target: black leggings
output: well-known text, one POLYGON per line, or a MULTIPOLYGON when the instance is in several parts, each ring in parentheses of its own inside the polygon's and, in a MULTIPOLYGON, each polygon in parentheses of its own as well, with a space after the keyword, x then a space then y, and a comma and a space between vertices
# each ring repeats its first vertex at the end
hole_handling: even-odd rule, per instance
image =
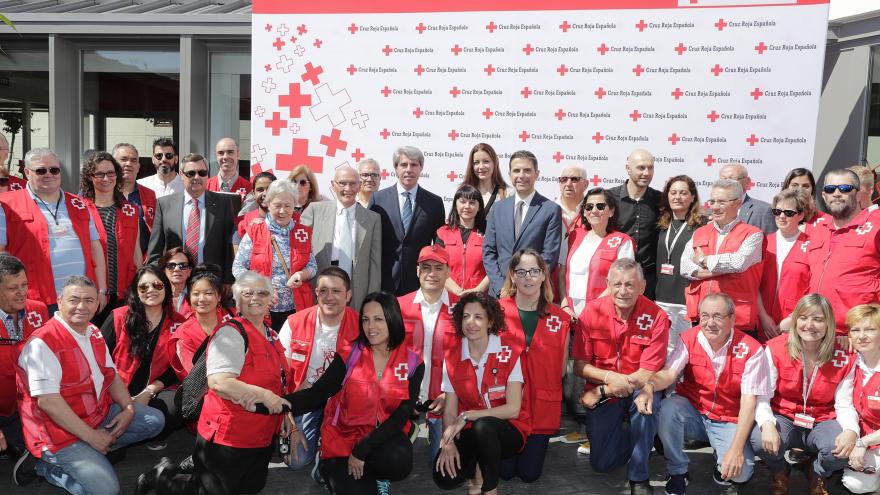
POLYGON ((462 431, 455 443, 458 449, 462 468, 458 470, 455 477, 451 477, 441 474, 437 469, 436 457, 433 466, 434 471, 433 478, 438 487, 445 490, 457 488, 466 480, 474 477, 478 463, 483 478, 482 491, 487 492, 497 488, 499 480, 499 467, 502 460, 515 455, 523 447, 523 441, 520 432, 508 421, 493 417, 483 417, 475 421, 471 428, 462 431))
POLYGON ((319 460, 319 469, 322 476, 328 484, 332 494, 345 495, 373 495, 377 493, 377 480, 399 481, 405 478, 410 474, 413 464, 412 442, 401 432, 396 432, 387 441, 377 448, 365 460, 364 475, 357 481, 348 474, 348 457, 338 457, 319 460))
POLYGON ((537 481, 541 476, 544 462, 549 443, 550 435, 542 434, 533 434, 528 436, 526 443, 522 451, 518 454, 503 460, 500 469, 500 475, 501 479, 508 480, 516 476, 526 483, 531 483, 537 481))

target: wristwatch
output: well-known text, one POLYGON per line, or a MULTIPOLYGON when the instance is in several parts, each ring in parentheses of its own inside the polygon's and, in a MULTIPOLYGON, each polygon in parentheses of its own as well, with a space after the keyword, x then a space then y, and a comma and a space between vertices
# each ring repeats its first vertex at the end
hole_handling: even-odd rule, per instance
POLYGON ((466 422, 470 421, 469 420, 467 416, 466 412, 462 412, 461 414, 460 412, 459 418, 463 419, 466 422))
POLYGON ((862 440, 862 438, 860 437, 856 439, 855 446, 856 447, 860 448, 864 448, 866 449, 867 447, 862 440))

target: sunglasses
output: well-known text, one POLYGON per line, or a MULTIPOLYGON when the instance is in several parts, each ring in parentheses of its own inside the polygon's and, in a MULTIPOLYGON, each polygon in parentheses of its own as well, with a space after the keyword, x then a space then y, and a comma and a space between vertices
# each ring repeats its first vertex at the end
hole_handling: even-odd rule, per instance
POLYGON ((161 160, 164 156, 164 158, 169 160, 174 158, 175 157, 175 153, 171 152, 166 152, 168 153, 157 153, 152 156, 156 159, 161 160))
POLYGON ((838 185, 826 185, 823 187, 823 191, 828 194, 833 194, 837 189, 842 193, 848 193, 852 192, 855 188, 855 186, 848 184, 842 184, 838 185))
POLYGON ((293 183, 303 187, 307 185, 310 185, 309 181, 305 179, 300 179, 302 180, 294 180, 292 181, 293 183))
POLYGON ((782 214, 784 214, 786 217, 791 218, 802 211, 796 210, 787 210, 789 209, 783 210, 784 209, 773 208, 775 209, 771 209, 771 211, 776 218, 782 214))
POLYGON ((199 170, 192 170, 184 172, 183 173, 186 177, 191 179, 195 177, 197 175, 201 177, 205 177, 208 176, 208 171, 205 169, 201 169, 199 170))
POLYGON ((570 182, 576 184, 580 182, 583 178, 582 177, 574 176, 563 176, 558 178, 559 183, 565 183, 570 182))
POLYGON ((30 169, 33 173, 39 176, 44 176, 47 172, 53 175, 58 175, 62 172, 60 167, 48 167, 50 168, 40 167, 42 168, 30 169))
POLYGON ((117 176, 116 172, 114 171, 110 171, 108 172, 96 172, 92 174, 94 178, 101 180, 105 179, 106 178, 116 178, 117 176))
POLYGON ((603 211, 607 208, 607 203, 585 203, 583 208, 587 211, 591 211, 595 208, 599 211, 603 211))
POLYGON ((150 283, 144 283, 137 286, 139 293, 145 293, 152 287, 154 290, 161 291, 165 289, 165 285, 161 280, 157 280, 150 283))
POLYGON ((189 263, 185 262, 170 262, 166 264, 166 269, 170 271, 174 271, 178 269, 182 270, 186 270, 190 268, 190 267, 189 263))

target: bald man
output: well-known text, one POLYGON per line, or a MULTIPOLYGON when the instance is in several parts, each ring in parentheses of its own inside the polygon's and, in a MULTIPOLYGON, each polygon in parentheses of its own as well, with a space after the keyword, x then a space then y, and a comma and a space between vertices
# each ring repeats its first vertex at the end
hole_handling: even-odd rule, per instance
POLYGON ((303 213, 301 220, 303 224, 313 227, 312 248, 318 267, 317 273, 321 273, 327 266, 337 266, 347 272, 351 279, 352 296, 349 305, 359 311, 363 299, 371 292, 380 290, 381 281, 382 231, 381 218, 379 214, 363 207, 356 199, 361 185, 360 174, 348 165, 336 169, 331 187, 336 199, 331 201, 312 202, 303 213))
POLYGON ((749 196, 747 192, 752 182, 746 167, 738 163, 731 163, 721 168, 719 172, 719 179, 730 179, 738 181, 745 192, 742 203, 737 216, 744 222, 750 225, 757 227, 767 234, 775 232, 777 227, 769 204, 753 197, 749 196))
POLYGON ((231 193, 235 193, 239 195, 242 203, 247 195, 251 190, 251 185, 249 181, 239 176, 238 172, 240 153, 239 148, 235 140, 229 136, 219 139, 215 146, 215 154, 219 169, 218 175, 210 178, 206 186, 208 191, 231 193))
POLYGON ((628 176, 627 183, 609 190, 618 198, 618 222, 621 231, 629 235, 635 243, 635 258, 641 265, 645 274, 646 282, 645 296, 653 301, 656 282, 656 256, 658 235, 657 222, 659 214, 660 191, 649 187, 654 175, 654 157, 648 150, 638 149, 630 153, 626 162, 626 169, 628 176))

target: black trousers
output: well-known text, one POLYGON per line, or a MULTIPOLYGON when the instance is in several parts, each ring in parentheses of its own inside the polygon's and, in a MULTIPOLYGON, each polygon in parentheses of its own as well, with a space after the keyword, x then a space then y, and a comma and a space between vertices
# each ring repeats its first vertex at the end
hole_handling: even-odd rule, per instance
POLYGON ((237 448, 215 444, 198 435, 193 455, 195 468, 193 474, 177 474, 175 466, 164 470, 158 480, 156 491, 160 495, 172 494, 193 495, 229 495, 258 493, 265 487, 268 471, 268 465, 274 450, 275 443, 259 448, 237 448))
POLYGON ((165 420, 165 425, 161 433, 157 436, 157 440, 165 440, 174 431, 183 425, 183 420, 174 402, 175 390, 162 390, 155 398, 150 399, 148 405, 162 412, 165 420))
POLYGON ((441 474, 437 469, 436 457, 433 465, 434 475, 434 480, 438 487, 445 490, 456 488, 469 479, 474 477, 478 464, 483 478, 482 491, 487 492, 497 488, 499 480, 499 468, 502 460, 515 455, 523 446, 522 436, 516 428, 508 421, 493 417, 484 417, 475 421, 470 429, 462 431, 459 437, 455 442, 459 452, 462 468, 458 470, 455 477, 451 477, 441 474))
POLYGON ((400 481, 407 477, 412 470, 413 460, 412 443, 402 432, 398 432, 389 438, 386 442, 376 449, 365 460, 364 475, 357 481, 348 474, 348 457, 340 457, 319 460, 319 471, 328 484, 332 494, 341 495, 373 495, 377 493, 377 480, 400 481))
POLYGON ((270 311, 271 328, 277 332, 278 332, 286 321, 289 316, 295 313, 295 310, 289 310, 291 311, 278 312, 274 312, 270 311))

